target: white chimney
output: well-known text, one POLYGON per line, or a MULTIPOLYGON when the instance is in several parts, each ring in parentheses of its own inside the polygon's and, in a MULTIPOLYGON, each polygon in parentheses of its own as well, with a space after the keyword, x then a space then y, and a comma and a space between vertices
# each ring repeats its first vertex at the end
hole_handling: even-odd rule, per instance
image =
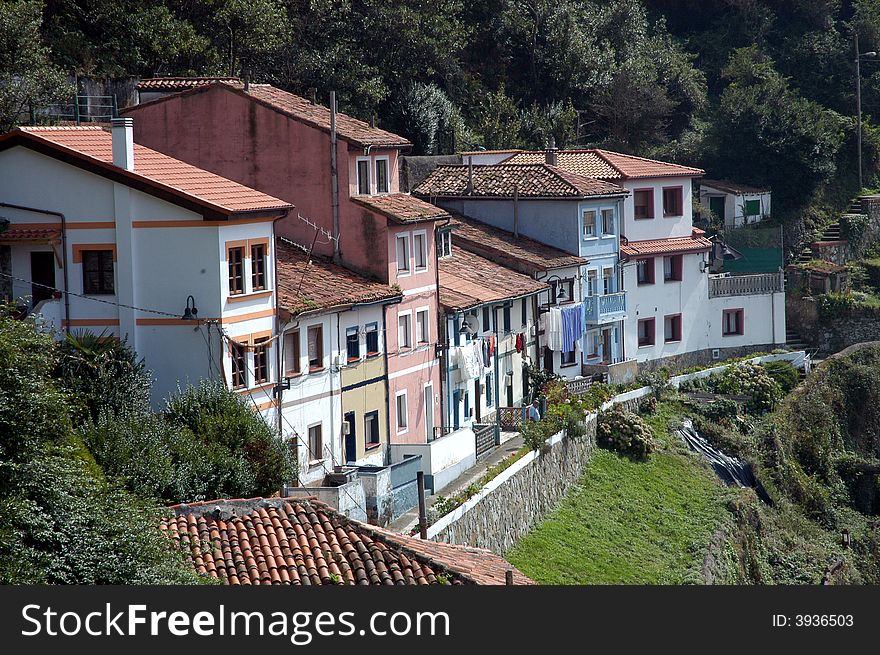
POLYGON ((114 118, 111 123, 112 145, 112 156, 114 165, 129 171, 134 171, 133 118, 114 118))

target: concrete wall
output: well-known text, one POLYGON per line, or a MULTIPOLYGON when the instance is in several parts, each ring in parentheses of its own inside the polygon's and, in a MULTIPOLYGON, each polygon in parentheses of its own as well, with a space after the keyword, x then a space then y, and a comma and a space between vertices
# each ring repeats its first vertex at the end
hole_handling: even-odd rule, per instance
POLYGON ((326 503, 351 519, 367 522, 369 518, 367 510, 367 500, 364 487, 359 479, 337 487, 324 487, 320 486, 312 487, 287 488, 287 495, 291 497, 315 497, 320 501, 326 503))
POLYGON ((421 469, 425 474, 426 488, 432 489, 431 493, 436 493, 474 464, 476 460, 475 439, 473 431, 469 428, 463 428, 426 444, 391 444, 391 460, 395 462, 402 461, 406 455, 421 455, 421 469))
POLYGON ((627 180, 622 185, 631 193, 624 199, 624 223, 622 234, 632 241, 689 236, 692 230, 692 177, 670 177, 627 180), (654 201, 654 218, 634 220, 634 190, 652 189, 654 201), (663 189, 668 187, 682 187, 682 215, 674 217, 663 217, 663 189))

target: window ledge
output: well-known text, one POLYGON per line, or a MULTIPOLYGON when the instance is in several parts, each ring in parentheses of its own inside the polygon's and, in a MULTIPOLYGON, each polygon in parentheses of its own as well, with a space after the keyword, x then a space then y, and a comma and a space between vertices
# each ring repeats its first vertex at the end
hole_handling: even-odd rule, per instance
POLYGON ((677 339, 664 340, 664 344, 668 344, 679 343, 681 342, 681 339, 679 338, 677 339))
POLYGON ((680 279, 671 278, 669 279, 664 279, 664 283, 672 283, 677 282, 681 282, 684 280, 680 279))
POLYGON ((723 333, 722 336, 724 337, 743 336, 744 336, 744 332, 739 332, 737 333, 723 333))
POLYGON ((575 363, 562 364, 560 365, 560 369, 570 368, 578 366, 577 362, 573 362, 575 363))
POLYGON ((309 369, 309 373, 313 373, 320 372, 326 369, 325 368, 322 364, 322 366, 310 366, 309 369))
POLYGON ((639 282, 638 281, 637 286, 641 287, 646 286, 651 286, 655 284, 655 282, 639 282))
POLYGON ((380 442, 371 443, 367 443, 365 446, 365 452, 369 452, 374 451, 382 446, 381 440, 380 442))
POLYGON ((360 362, 362 358, 359 356, 357 357, 348 357, 346 361, 347 364, 351 364, 360 362))
POLYGON ((273 290, 263 290, 245 294, 230 294, 226 301, 232 303, 241 302, 249 300, 258 299, 269 297, 273 294, 273 290))
POLYGON ((584 236, 583 239, 585 241, 589 241, 596 240, 600 237, 596 236, 584 236))
POLYGON ((646 348, 653 347, 657 344, 651 343, 648 343, 644 344, 640 344, 639 343, 638 348, 646 348))
POLYGON ((308 461, 308 465, 309 469, 313 469, 323 465, 325 463, 326 459, 327 458, 323 458, 325 459, 311 460, 308 461))
POLYGON ((382 354, 380 353, 382 352, 368 352, 366 356, 366 359, 372 359, 377 357, 382 354))
POLYGON ((644 217, 634 217, 634 220, 652 220, 656 217, 652 216, 648 216, 644 217))
POLYGON ((298 371, 294 372, 289 372, 284 375, 285 379, 293 379, 302 377, 302 373, 301 371, 298 371))

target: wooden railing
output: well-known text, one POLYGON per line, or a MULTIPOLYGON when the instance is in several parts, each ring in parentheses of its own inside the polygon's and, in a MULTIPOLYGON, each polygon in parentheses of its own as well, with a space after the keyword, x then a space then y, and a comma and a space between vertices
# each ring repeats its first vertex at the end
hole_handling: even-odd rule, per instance
POLYGON ((726 276, 713 276, 709 278, 709 298, 748 295, 759 295, 780 292, 784 291, 784 279, 782 271, 774 273, 726 276))

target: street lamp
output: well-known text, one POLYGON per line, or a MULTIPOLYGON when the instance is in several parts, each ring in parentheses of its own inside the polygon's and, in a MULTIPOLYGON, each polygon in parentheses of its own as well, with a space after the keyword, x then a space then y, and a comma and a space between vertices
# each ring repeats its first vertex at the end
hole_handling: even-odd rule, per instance
POLYGON ((862 58, 871 59, 877 57, 877 52, 871 51, 863 53, 859 53, 858 40, 857 32, 854 36, 856 56, 855 60, 856 68, 856 75, 857 87, 856 91, 857 109, 857 133, 859 193, 861 193, 863 186, 862 155, 862 131, 860 77, 860 62, 862 58))

